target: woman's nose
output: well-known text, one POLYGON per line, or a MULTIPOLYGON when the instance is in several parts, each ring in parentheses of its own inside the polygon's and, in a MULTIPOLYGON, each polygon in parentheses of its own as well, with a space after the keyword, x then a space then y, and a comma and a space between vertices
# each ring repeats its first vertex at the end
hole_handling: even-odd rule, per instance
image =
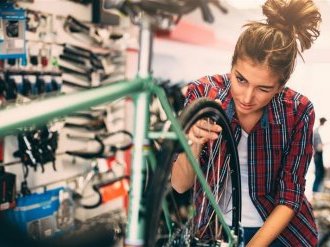
POLYGON ((254 93, 254 89, 252 88, 248 88, 245 92, 243 98, 243 102, 244 104, 248 104, 251 103, 251 102, 253 98, 254 93))

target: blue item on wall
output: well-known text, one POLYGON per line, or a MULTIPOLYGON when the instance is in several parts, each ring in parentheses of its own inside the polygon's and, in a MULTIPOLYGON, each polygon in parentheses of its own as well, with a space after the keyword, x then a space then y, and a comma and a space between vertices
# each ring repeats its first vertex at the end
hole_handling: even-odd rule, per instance
POLYGON ((15 8, 13 3, 0 3, 0 59, 20 58, 25 59, 26 57, 25 31, 26 25, 26 11, 21 8, 15 8))
POLYGON ((22 197, 18 198, 16 202, 16 208, 9 211, 7 215, 10 221, 17 225, 21 229, 24 234, 27 234, 34 239, 43 239, 48 237, 55 236, 58 232, 56 220, 56 215, 60 205, 59 194, 63 188, 58 188, 51 190, 49 190, 43 193, 33 193, 29 195, 22 197))

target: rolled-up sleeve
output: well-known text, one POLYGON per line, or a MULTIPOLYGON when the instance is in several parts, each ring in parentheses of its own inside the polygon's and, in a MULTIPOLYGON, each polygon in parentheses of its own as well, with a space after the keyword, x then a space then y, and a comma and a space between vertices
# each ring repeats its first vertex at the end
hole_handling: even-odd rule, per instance
POLYGON ((291 208, 296 212, 299 212, 302 203, 302 199, 304 194, 306 181, 305 176, 313 154, 313 128, 315 117, 313 106, 309 101, 309 103, 298 106, 298 110, 296 115, 298 120, 296 122, 292 134, 290 145, 282 160, 282 168, 280 171, 276 199, 276 204, 285 205, 291 208))

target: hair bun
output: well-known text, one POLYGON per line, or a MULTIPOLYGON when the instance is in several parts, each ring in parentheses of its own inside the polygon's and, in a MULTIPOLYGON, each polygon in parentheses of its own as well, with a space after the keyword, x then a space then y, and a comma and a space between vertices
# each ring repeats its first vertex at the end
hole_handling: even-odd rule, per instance
POLYGON ((289 33, 299 40, 301 47, 301 51, 310 48, 312 43, 319 35, 319 25, 321 20, 321 16, 317 8, 312 0, 267 0, 262 8, 264 14, 267 18, 268 24, 284 32, 288 32, 289 33))

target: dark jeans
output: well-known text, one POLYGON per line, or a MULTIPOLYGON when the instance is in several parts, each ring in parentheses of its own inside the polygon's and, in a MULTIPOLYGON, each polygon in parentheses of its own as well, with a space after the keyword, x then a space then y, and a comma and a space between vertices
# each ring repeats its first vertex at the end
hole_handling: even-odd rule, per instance
POLYGON ((325 172, 325 170, 323 162, 323 153, 321 152, 315 152, 314 156, 315 170, 315 179, 313 185, 313 189, 312 187, 313 192, 318 192, 320 188, 320 186, 324 178, 325 172))
MULTIPOLYGON (((250 241, 255 234, 260 228, 258 227, 244 227, 244 241, 245 245, 250 241)), ((284 245, 277 239, 275 240, 274 240, 270 246, 271 247, 282 247, 286 245, 284 245)))

